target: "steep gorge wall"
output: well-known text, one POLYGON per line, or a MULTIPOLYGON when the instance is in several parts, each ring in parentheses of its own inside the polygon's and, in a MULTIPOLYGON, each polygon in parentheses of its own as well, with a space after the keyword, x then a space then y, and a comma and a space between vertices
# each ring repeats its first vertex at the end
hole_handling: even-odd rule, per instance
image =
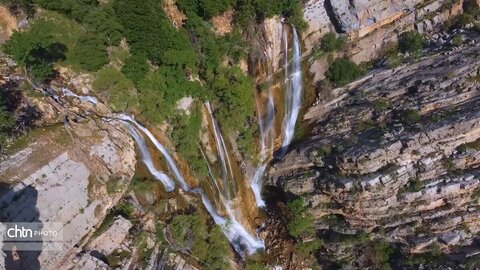
POLYGON ((411 252, 424 252, 437 244, 445 251, 472 244, 480 228, 478 199, 480 187, 478 151, 476 144, 480 138, 479 76, 480 58, 478 36, 472 42, 458 50, 442 52, 393 69, 376 70, 360 80, 345 87, 332 90, 328 98, 319 99, 305 116, 313 127, 310 137, 296 144, 282 160, 273 165, 269 173, 270 184, 282 188, 288 197, 304 196, 306 203, 315 218, 315 225, 318 230, 327 230, 349 235, 364 231, 375 237, 383 237, 391 242, 400 243, 411 252))

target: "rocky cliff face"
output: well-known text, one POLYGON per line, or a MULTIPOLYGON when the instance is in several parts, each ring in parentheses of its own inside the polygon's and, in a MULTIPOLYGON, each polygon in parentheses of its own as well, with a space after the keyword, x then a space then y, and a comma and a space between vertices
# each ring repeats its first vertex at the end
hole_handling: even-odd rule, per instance
MULTIPOLYGON (((306 114, 306 119, 312 126, 311 136, 299 143, 279 162, 272 166, 269 176, 270 184, 281 188, 289 198, 303 196, 315 220, 316 228, 327 235, 334 233, 348 236, 367 231, 371 239, 382 238, 397 244, 409 252, 424 252, 438 246, 445 252, 457 250, 459 246, 468 246, 472 244, 479 230, 478 200, 480 185, 478 170, 480 132, 479 95, 480 59, 478 39, 475 35, 465 47, 438 51, 414 63, 407 64, 394 69, 385 69, 373 71, 364 78, 345 87, 321 93, 316 103, 306 114)), ((327 253, 344 256, 349 252, 341 245, 327 247, 327 253)))
MULTIPOLYGON (((5 252, 5 262, 7 269, 55 269, 74 257, 96 229, 101 224, 107 213, 121 198, 134 174, 136 161, 134 144, 128 133, 119 122, 105 120, 110 112, 102 103, 97 104, 63 93, 61 89, 53 86, 48 90, 52 96, 35 95, 29 96, 20 96, 21 104, 17 118, 21 118, 21 111, 34 111, 37 116, 31 124, 39 127, 17 140, 7 148, 8 153, 0 162, 0 222, 37 222, 41 223, 56 222, 60 223, 63 236, 60 249, 50 249, 45 246, 43 252, 5 252)), ((13 91, 22 84, 29 84, 19 76, 3 76, 7 79, 2 85, 6 91, 13 91)))

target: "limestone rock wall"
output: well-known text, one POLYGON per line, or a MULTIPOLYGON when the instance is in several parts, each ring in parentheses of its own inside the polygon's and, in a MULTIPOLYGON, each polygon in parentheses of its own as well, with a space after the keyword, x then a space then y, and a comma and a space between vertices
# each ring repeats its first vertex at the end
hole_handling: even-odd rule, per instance
POLYGON ((415 62, 392 69, 376 70, 359 80, 343 88, 334 89, 327 95, 322 95, 307 113, 306 118, 312 127, 311 136, 295 145, 281 161, 274 164, 269 173, 270 184, 282 188, 288 197, 304 196, 319 230, 330 230, 343 234, 353 234, 363 231, 375 236, 380 229, 388 241, 398 243, 413 252, 423 252, 436 243, 445 251, 472 244, 479 230, 478 202, 480 186, 479 171, 480 107, 478 77, 480 73, 480 47, 475 40, 462 48, 438 52, 415 62))

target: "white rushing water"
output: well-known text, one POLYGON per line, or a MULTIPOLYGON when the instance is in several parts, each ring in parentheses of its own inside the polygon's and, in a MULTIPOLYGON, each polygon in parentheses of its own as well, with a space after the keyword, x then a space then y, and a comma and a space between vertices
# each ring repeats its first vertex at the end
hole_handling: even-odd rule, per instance
POLYGON ((207 101, 205 104, 211 120, 213 128, 214 134, 217 150, 221 163, 222 171, 223 187, 224 191, 223 194, 227 199, 231 199, 229 185, 230 182, 228 178, 230 174, 233 183, 234 185, 234 178, 231 164, 230 160, 224 139, 221 133, 217 122, 213 115, 212 109, 210 103, 207 101))
MULTIPOLYGON (((204 205, 207 210, 212 217, 215 223, 221 227, 225 235, 239 254, 252 254, 259 249, 263 249, 264 245, 263 241, 252 236, 236 219, 230 207, 230 200, 225 200, 221 192, 219 200, 226 209, 227 217, 222 217, 206 195, 200 188, 191 189, 185 181, 174 161, 165 148, 154 136, 149 130, 135 121, 133 117, 123 114, 117 116, 126 126, 129 130, 132 136, 137 143, 143 160, 149 170, 165 187, 166 191, 171 191, 175 188, 175 183, 163 173, 156 170, 153 163, 146 144, 144 140, 137 131, 136 127, 147 136, 166 159, 170 170, 175 176, 181 187, 184 191, 189 191, 198 194, 201 198, 204 205)), ((212 177, 214 175, 210 172, 212 177)))
POLYGON ((137 144, 141 154, 142 160, 151 174, 158 180, 163 184, 167 192, 172 192, 175 188, 175 184, 166 174, 162 172, 157 170, 154 165, 152 159, 145 142, 141 136, 133 126, 128 122, 124 121, 125 126, 127 127, 130 133, 137 144))
POLYGON ((248 232, 235 218, 229 205, 229 201, 224 202, 227 214, 229 219, 227 219, 218 214, 211 202, 201 189, 195 189, 196 193, 200 194, 203 203, 205 207, 214 220, 214 222, 222 227, 224 233, 237 252, 240 254, 244 254, 245 252, 250 255, 254 253, 258 250, 264 248, 264 244, 262 240, 257 239, 248 232))
POLYGON ((260 139, 259 139, 261 148, 260 157, 260 165, 256 169, 251 184, 251 188, 254 195, 256 201, 257 207, 262 208, 266 206, 265 202, 262 197, 263 178, 267 164, 267 159, 269 152, 273 147, 274 129, 275 107, 274 105, 273 94, 269 86, 269 93, 267 105, 267 109, 265 119, 262 117, 260 107, 258 100, 257 101, 257 105, 258 119, 260 134, 260 139))
POLYGON ((161 152, 165 159, 170 170, 173 174, 178 182, 181 188, 186 191, 189 191, 189 187, 181 174, 175 162, 163 145, 161 144, 149 130, 138 123, 133 117, 123 114, 117 116, 122 120, 127 121, 132 123, 146 135, 151 141, 157 149, 161 152))
POLYGON ((92 96, 80 96, 76 94, 67 88, 63 87, 62 89, 62 93, 64 96, 68 96, 75 97, 85 102, 88 102, 94 104, 95 106, 98 102, 97 98, 92 96))
POLYGON ((284 33, 285 55, 285 67, 286 103, 286 112, 284 120, 284 129, 283 140, 281 148, 280 157, 282 157, 286 152, 293 138, 294 132, 302 101, 302 96, 303 86, 301 64, 301 52, 300 43, 297 31, 293 27, 293 54, 291 63, 291 67, 289 64, 288 55, 288 34, 286 29, 284 33))

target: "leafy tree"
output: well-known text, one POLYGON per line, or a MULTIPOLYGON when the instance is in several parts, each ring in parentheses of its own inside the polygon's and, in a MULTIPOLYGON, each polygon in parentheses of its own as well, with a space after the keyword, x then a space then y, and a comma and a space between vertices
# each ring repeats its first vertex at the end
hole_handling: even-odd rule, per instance
POLYGON ((182 54, 187 53, 191 56, 190 52, 192 48, 185 32, 176 30, 164 13, 159 2, 154 0, 146 0, 142 1, 130 0, 124 0, 122 1, 115 1, 113 4, 116 16, 125 29, 125 34, 133 54, 144 55, 155 64, 160 64, 171 61, 171 57, 172 51, 182 52, 182 54), (167 51, 170 55, 166 55, 167 51))
POLYGON ((88 71, 97 71, 105 65, 108 61, 108 54, 106 50, 106 47, 100 38, 93 34, 89 33, 80 37, 77 45, 72 50, 72 57, 71 61, 77 64, 79 67, 88 71))
POLYGON ((393 250, 389 243, 385 241, 376 241, 371 243, 367 249, 368 254, 369 254, 368 258, 369 258, 372 265, 375 269, 391 269, 390 266, 389 262, 390 260, 390 256, 393 252, 393 250))
POLYGON ((256 19, 257 13, 260 14, 257 16, 265 16, 256 9, 254 5, 252 0, 237 0, 237 2, 234 15, 234 21, 235 25, 239 27, 240 29, 244 29, 256 19))
POLYGON ((304 29, 307 25, 303 18, 302 4, 300 0, 280 0, 276 1, 264 0, 237 0, 236 5, 235 20, 239 27, 244 28, 253 21, 258 20, 262 20, 268 17, 272 17, 276 15, 281 15, 285 17, 289 23, 300 29, 304 29))
POLYGON ((287 2, 286 6, 287 8, 284 14, 286 17, 288 22, 295 27, 301 30, 305 30, 308 26, 303 17, 303 10, 302 3, 298 0, 286 0, 287 2))
POLYGON ((252 84, 251 79, 244 74, 240 69, 235 67, 236 68, 224 68, 220 69, 218 74, 212 84, 211 87, 215 94, 219 103, 217 107, 218 111, 219 120, 222 124, 222 125, 228 129, 232 129, 243 125, 248 117, 252 115, 253 109, 252 84))
POLYGON ((200 152, 198 143, 201 126, 201 112, 198 107, 191 109, 190 115, 180 113, 176 114, 173 123, 172 140, 175 146, 175 149, 187 160, 190 167, 197 177, 201 177, 208 176, 208 169, 204 160, 200 152))
POLYGON ((121 70, 125 75, 137 85, 145 76, 149 70, 149 68, 146 57, 137 55, 132 55, 131 57, 127 58, 121 70))
POLYGON ((322 49, 327 52, 331 52, 342 49, 345 45, 346 42, 344 38, 337 38, 335 34, 336 33, 329 32, 322 38, 321 43, 321 49, 322 49))
POLYGON ((205 269, 212 270, 226 270, 230 269, 230 265, 228 259, 229 243, 222 231, 221 227, 217 225, 211 229, 209 234, 208 257, 205 259, 206 265, 205 269))
POLYGON ((53 36, 49 33, 43 30, 44 28, 48 29, 52 23, 44 20, 40 20, 33 23, 32 24, 28 31, 20 32, 14 32, 9 40, 4 45, 4 52, 9 55, 22 66, 26 68, 36 79, 43 80, 47 79, 53 76, 54 74, 53 64, 58 61, 66 59, 64 53, 66 49, 65 45, 54 41, 53 36))
POLYGON ((206 224, 206 220, 197 214, 192 215, 179 215, 174 217, 171 226, 173 235, 175 239, 180 245, 186 245, 188 238, 192 233, 191 237, 196 241, 205 239, 208 233, 208 229, 206 224))
POLYGON ((326 77, 333 83, 339 86, 342 86, 354 80, 360 76, 364 74, 364 71, 357 65, 348 59, 346 58, 341 58, 333 61, 333 62, 329 67, 328 71, 326 73, 326 77))
POLYGON ((295 249, 300 253, 303 255, 308 255, 317 250, 325 243, 320 239, 315 239, 313 240, 308 242, 304 242, 296 244, 295 249))
POLYGON ((92 86, 95 92, 99 94, 100 98, 108 102, 114 111, 119 111, 132 110, 136 107, 138 102, 136 92, 133 84, 124 74, 117 70, 113 68, 106 68, 101 70, 97 73, 97 77, 92 86))
POLYGON ((91 10, 95 9, 98 5, 97 0, 64 0, 60 1, 56 0, 35 0, 36 4, 45 9, 59 12, 81 23, 91 10))
POLYGON ((170 227, 173 235, 178 244, 191 250, 192 255, 200 259, 205 265, 204 269, 218 270, 229 269, 228 255, 229 249, 229 243, 219 226, 213 226, 210 230, 206 224, 206 219, 198 214, 193 214, 189 215, 179 215, 174 217, 170 227))
POLYGON ((299 198, 291 201, 287 204, 287 208, 290 215, 289 222, 287 225, 288 230, 290 235, 294 237, 299 237, 305 235, 310 235, 314 233, 313 221, 313 216, 309 213, 307 208, 304 206, 304 202, 303 198, 299 198))
POLYGON ((250 123, 252 124, 248 125, 244 128, 239 130, 240 132, 237 141, 238 146, 243 155, 251 160, 255 160, 255 155, 258 154, 256 142, 258 137, 257 131, 257 125, 250 123))
POLYGON ((145 117, 150 123, 155 124, 161 123, 173 111, 173 104, 165 102, 165 91, 166 87, 165 80, 162 74, 158 71, 153 71, 148 73, 144 79, 140 82, 138 87, 139 93, 140 109, 143 117, 145 117))
POLYGON ((409 109, 401 111, 399 113, 400 120, 404 123, 408 125, 411 125, 417 123, 421 120, 421 117, 418 111, 412 109, 409 109))
POLYGON ((194 13, 204 18, 205 19, 209 19, 220 14, 224 12, 230 8, 233 2, 232 0, 178 0, 177 3, 178 7, 183 11, 190 14, 194 13))
POLYGON ((104 43, 109 46, 117 46, 120 42, 123 36, 124 29, 122 25, 116 20, 115 13, 111 5, 106 5, 101 8, 94 9, 90 11, 82 21, 87 24, 89 29, 93 29, 94 31, 104 43))
POLYGON ((400 37, 399 42, 399 48, 401 52, 406 53, 417 53, 421 51, 424 48, 425 44, 425 40, 423 36, 419 33, 415 31, 404 32, 400 37))

